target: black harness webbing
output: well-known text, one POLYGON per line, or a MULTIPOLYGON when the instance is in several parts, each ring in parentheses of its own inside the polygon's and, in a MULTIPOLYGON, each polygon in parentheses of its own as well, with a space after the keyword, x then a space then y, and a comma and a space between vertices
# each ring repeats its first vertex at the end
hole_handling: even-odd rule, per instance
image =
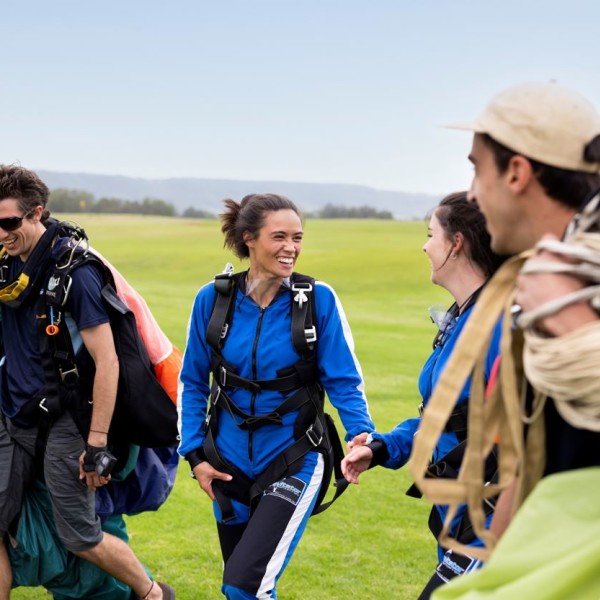
MULTIPOLYGON (((457 479, 466 448, 466 442, 464 441, 456 446, 439 460, 428 467, 428 477, 447 479, 457 479)), ((476 539, 468 511, 465 511, 453 536, 462 543, 467 544, 476 539)), ((484 477, 486 482, 497 483, 498 479, 498 461, 497 448, 494 447, 485 461, 484 470, 484 477)), ((431 510, 428 523, 430 530, 437 540, 443 528, 443 522, 438 511, 434 505, 431 510)), ((483 510, 486 517, 494 511, 496 498, 484 500, 483 510)), ((405 494, 419 499, 423 495, 414 483, 405 494)))
POLYGON ((240 410, 231 400, 222 387, 218 386, 217 390, 211 399, 212 404, 216 408, 225 408, 229 413, 234 421, 240 429, 256 430, 263 425, 270 423, 280 425, 282 424, 282 416, 294 410, 298 410, 304 405, 311 400, 310 396, 305 392, 304 387, 299 389, 285 400, 272 412, 264 415, 249 415, 240 410), (234 415, 240 418, 241 422, 235 419, 234 415))
POLYGON ((222 458, 215 445, 212 430, 208 429, 204 448, 206 456, 211 465, 218 470, 231 473, 233 477, 232 481, 225 484, 218 480, 213 480, 213 490, 222 513, 222 519, 224 523, 235 517, 230 498, 236 498, 244 501, 252 506, 260 495, 274 482, 289 474, 294 474, 302 465, 298 462, 310 451, 320 448, 325 434, 323 424, 318 417, 305 434, 282 452, 270 463, 266 469, 253 480, 236 467, 222 458))
MULTIPOLYGON (((444 429, 444 432, 449 433, 454 433, 457 437, 460 445, 467 438, 468 418, 468 402, 463 402, 454 409, 449 418, 444 429)), ((424 410, 424 406, 422 403, 419 407, 419 414, 422 415, 424 410)))
POLYGON ((211 370, 215 379, 222 388, 227 387, 242 388, 254 393, 258 393, 263 390, 268 391, 288 392, 292 390, 314 381, 316 377, 316 373, 314 363, 309 359, 305 359, 286 369, 279 371, 282 375, 276 379, 264 380, 251 380, 241 377, 235 373, 235 368, 225 362, 219 354, 213 353, 211 361, 211 370))
POLYGON ((231 322, 232 313, 235 301, 235 290, 237 286, 239 278, 242 274, 234 275, 232 272, 216 275, 214 284, 217 295, 215 304, 207 327, 206 338, 210 346, 217 351, 221 350, 231 322))
POLYGON ((232 482, 213 480, 213 489, 225 523, 234 517, 231 497, 253 506, 267 488, 276 481, 299 470, 302 465, 302 459, 308 452, 316 450, 324 454, 326 465, 322 488, 312 514, 322 512, 346 489, 347 483, 341 472, 342 447, 332 419, 324 413, 324 393, 318 381, 315 344, 317 338, 313 288, 315 279, 296 273, 292 274, 290 291, 292 295, 291 330, 293 344, 302 359, 292 366, 278 371, 278 377, 270 380, 250 380, 236 374, 235 369, 224 361, 221 352, 231 324, 237 289, 245 273, 224 273, 215 277, 216 299, 206 332, 206 340, 213 349, 211 368, 213 379, 211 398, 206 421, 206 436, 203 449, 208 462, 217 470, 232 474, 232 482), (215 440, 218 428, 218 409, 226 409, 239 428, 252 431, 266 424, 282 425, 282 416, 297 409, 310 425, 301 432, 296 432, 296 441, 282 452, 253 480, 221 456, 216 447, 215 440), (265 415, 248 415, 234 404, 224 388, 243 388, 255 394, 265 390, 284 392, 295 391, 270 413, 265 415), (336 493, 328 503, 322 503, 333 470, 335 474, 336 493))

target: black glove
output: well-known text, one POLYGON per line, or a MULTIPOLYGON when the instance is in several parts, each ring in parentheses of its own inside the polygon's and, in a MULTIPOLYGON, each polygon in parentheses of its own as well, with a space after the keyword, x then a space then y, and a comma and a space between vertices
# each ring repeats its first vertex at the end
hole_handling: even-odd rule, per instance
POLYGON ((96 472, 98 475, 106 477, 110 475, 117 461, 116 457, 108 450, 107 446, 100 447, 96 447, 86 444, 86 451, 83 460, 83 470, 86 472, 96 472))

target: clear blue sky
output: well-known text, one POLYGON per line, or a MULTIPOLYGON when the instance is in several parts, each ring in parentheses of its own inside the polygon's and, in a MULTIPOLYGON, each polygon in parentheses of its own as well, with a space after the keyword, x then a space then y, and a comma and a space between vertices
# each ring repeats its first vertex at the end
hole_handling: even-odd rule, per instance
POLYGON ((494 93, 514 83, 555 79, 582 92, 600 109, 600 0, 162 0, 27 0, 5 4, 0 15, 3 54, 0 95, 0 162, 18 162, 29 168, 161 178, 192 177, 325 182, 364 184, 381 189, 443 193, 468 185, 471 171, 466 159, 471 142, 468 133, 446 130, 437 125, 476 116, 494 93))

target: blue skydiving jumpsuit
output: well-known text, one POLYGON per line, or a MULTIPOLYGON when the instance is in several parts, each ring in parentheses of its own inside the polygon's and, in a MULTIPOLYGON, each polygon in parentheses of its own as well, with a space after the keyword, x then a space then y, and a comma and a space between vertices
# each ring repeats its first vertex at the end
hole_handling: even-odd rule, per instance
MULTIPOLYGON (((435 387, 453 351, 459 336, 471 314, 474 306, 470 306, 456 319, 452 319, 438 337, 438 343, 424 365, 420 374, 418 384, 424 407, 429 401, 435 387)), ((392 469, 397 469, 405 465, 409 458, 413 447, 413 438, 419 427, 421 418, 417 417, 405 420, 388 433, 372 433, 372 439, 384 441, 388 457, 382 466, 392 469)), ((450 551, 446 552, 442 547, 438 545, 438 558, 440 562, 437 573, 443 577, 445 573, 459 574, 461 566, 457 564, 457 555, 450 551)), ((454 432, 446 431, 441 434, 431 462, 437 462, 455 447, 460 441, 454 432)), ((485 376, 488 380, 494 364, 500 353, 501 324, 499 323, 494 330, 485 363, 485 376)), ((469 377, 458 397, 457 406, 467 402, 469 397, 471 381, 469 377)), ((466 511, 465 507, 460 507, 453 521, 450 533, 454 535, 466 511)), ((443 523, 447 512, 447 505, 437 505, 435 507, 443 523)), ((467 570, 475 565, 463 560, 459 558, 467 570)), ((480 540, 476 539, 470 545, 481 546, 480 540)), ((488 526, 491 518, 489 514, 486 525, 488 526)))
MULTIPOLYGON (((266 490, 251 515, 249 506, 232 499, 236 518, 223 524, 219 505, 213 503, 224 560, 223 593, 229 599, 276 598, 275 585, 299 541, 316 500, 323 479, 323 457, 318 452, 309 452, 300 471, 273 484, 266 490)), ((291 314, 292 296, 288 284, 283 286, 270 305, 263 310, 244 293, 242 280, 236 294, 232 320, 222 352, 223 359, 235 367, 237 375, 254 380, 275 379, 278 370, 295 364, 300 358, 293 345, 291 334, 291 314)), ((354 344, 345 314, 333 289, 322 282, 316 282, 314 289, 317 334, 316 357, 320 382, 339 414, 349 440, 359 433, 373 431, 374 427, 368 412, 361 370, 354 353, 354 344)), ((179 452, 182 456, 203 446, 206 432, 205 418, 207 409, 212 350, 206 340, 206 332, 215 299, 214 282, 200 288, 194 303, 188 328, 188 337, 180 379, 180 396, 179 400, 181 441, 179 452)), ((282 425, 269 423, 253 431, 238 428, 234 416, 221 409, 215 445, 225 460, 235 465, 251 478, 255 478, 284 450, 294 442, 294 425, 298 410, 282 415, 282 425)), ((266 415, 275 410, 290 393, 263 390, 257 394, 241 388, 228 388, 228 394, 235 405, 248 415, 266 415)))

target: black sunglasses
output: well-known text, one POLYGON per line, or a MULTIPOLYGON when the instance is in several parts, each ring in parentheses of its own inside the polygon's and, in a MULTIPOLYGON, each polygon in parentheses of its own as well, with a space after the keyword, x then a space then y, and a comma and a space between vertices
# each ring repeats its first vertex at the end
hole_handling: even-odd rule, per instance
POLYGON ((5 231, 10 232, 17 230, 21 225, 23 220, 32 214, 33 214, 34 210, 32 210, 20 217, 14 216, 12 217, 0 218, 0 228, 5 231))

